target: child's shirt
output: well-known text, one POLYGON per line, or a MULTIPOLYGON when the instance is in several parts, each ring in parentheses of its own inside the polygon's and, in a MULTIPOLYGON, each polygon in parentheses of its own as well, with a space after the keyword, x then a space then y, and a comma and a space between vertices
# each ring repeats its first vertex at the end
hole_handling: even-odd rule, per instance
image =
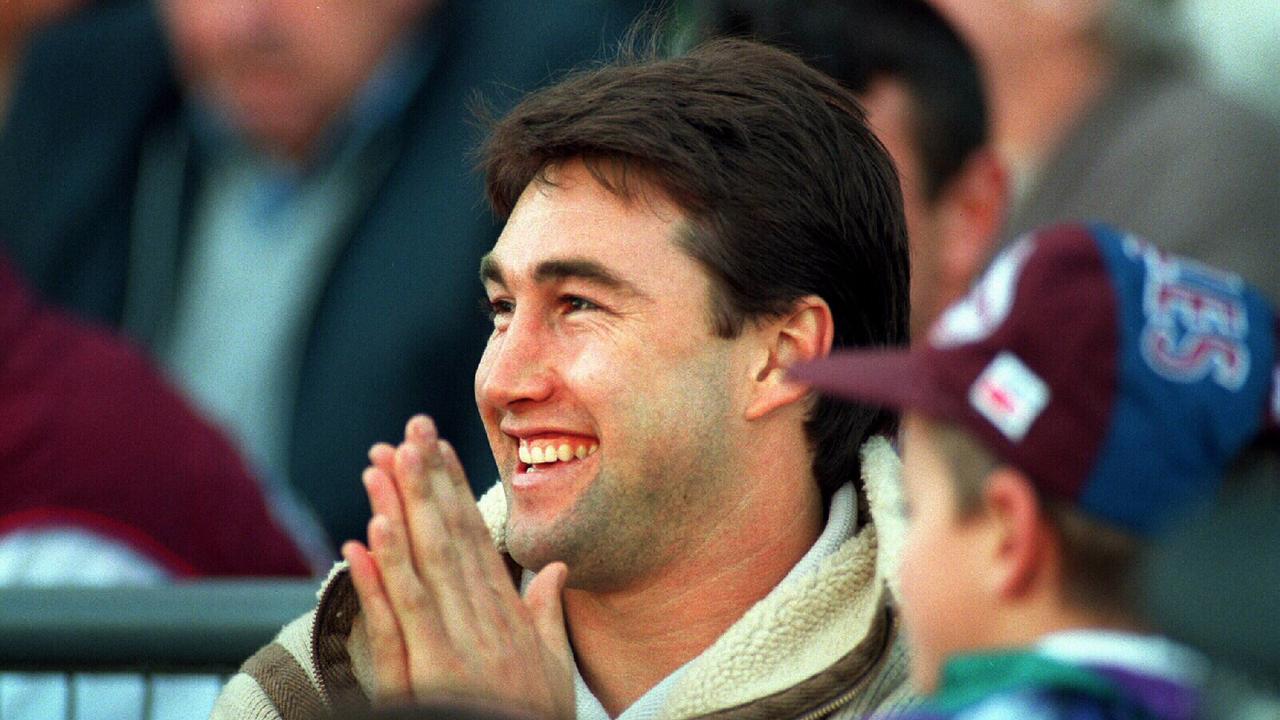
POLYGON ((1071 631, 1048 636, 1028 649, 962 655, 949 660, 943 668, 937 693, 920 708, 905 715, 908 720, 995 720, 1016 718, 1020 720, 1193 720, 1201 702, 1201 687, 1209 669, 1204 658, 1194 651, 1163 638, 1105 631, 1071 631))

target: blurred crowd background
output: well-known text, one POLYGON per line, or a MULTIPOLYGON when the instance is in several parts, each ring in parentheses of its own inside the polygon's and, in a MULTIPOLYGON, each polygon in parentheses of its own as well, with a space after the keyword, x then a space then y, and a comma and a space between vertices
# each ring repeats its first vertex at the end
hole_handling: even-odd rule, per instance
MULTIPOLYGON (((308 576, 326 572, 343 540, 364 535, 369 510, 359 478, 372 442, 398 439, 411 413, 428 411, 461 453, 477 491, 497 479, 473 402, 472 375, 487 333, 475 271, 498 234, 471 163, 487 116, 500 115, 519 95, 608 54, 651 3, 628 0, 0 0, 0 478, 0 584, 114 584, 232 576, 308 576)), ((681 0, 660 4, 673 48, 719 33, 746 34, 792 49, 857 92, 902 177, 912 250, 913 336, 967 287, 996 248, 1027 229, 1060 219, 1103 219, 1142 234, 1155 244, 1229 268, 1280 300, 1280 4, 1266 0, 930 0, 951 27, 926 18, 885 24, 873 0, 681 0)), ((1277 669, 1275 628, 1238 632, 1278 599, 1275 497, 1261 489, 1266 501, 1237 503, 1258 517, 1204 520, 1222 542, 1187 543, 1153 573, 1169 617, 1240 663, 1277 669), (1186 611, 1212 596, 1205 587, 1253 588, 1231 618, 1186 611), (1260 550, 1239 568, 1217 560, 1242 546, 1260 550), (1166 571, 1195 565, 1200 583, 1166 571)))

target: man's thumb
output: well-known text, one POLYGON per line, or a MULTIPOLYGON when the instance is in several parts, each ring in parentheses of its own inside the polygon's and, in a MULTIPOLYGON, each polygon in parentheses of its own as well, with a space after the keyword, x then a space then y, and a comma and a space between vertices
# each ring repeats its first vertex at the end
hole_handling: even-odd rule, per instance
POLYGON ((565 627, 561 597, 568 575, 568 567, 563 562, 553 562, 541 569, 532 580, 526 589, 524 600, 532 615, 536 629, 547 647, 557 654, 557 659, 569 663, 569 643, 565 627))

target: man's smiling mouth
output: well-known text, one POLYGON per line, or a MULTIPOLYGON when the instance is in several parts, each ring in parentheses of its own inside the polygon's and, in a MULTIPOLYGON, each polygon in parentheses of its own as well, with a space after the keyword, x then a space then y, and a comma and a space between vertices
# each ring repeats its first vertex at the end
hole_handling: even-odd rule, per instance
POLYGON ((533 440, 522 439, 519 441, 518 456, 521 463, 527 467, 526 472, 535 472, 556 463, 565 463, 576 460, 581 460, 595 453, 599 447, 597 441, 578 438, 566 438, 541 438, 533 440))

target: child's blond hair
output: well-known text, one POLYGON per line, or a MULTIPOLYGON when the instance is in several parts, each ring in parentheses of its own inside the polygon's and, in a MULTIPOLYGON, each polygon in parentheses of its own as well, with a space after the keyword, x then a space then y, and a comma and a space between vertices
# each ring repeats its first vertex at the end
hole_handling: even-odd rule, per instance
MULTIPOLYGON (((1064 600, 1077 608, 1100 613, 1136 617, 1138 613, 1137 571, 1143 544, 1135 536, 1085 515, 1070 503, 1047 497, 1037 489, 1041 509, 1061 540, 1064 600)), ((987 477, 1004 463, 968 433, 956 426, 945 423, 927 423, 927 431, 951 472, 957 512, 961 518, 980 513, 987 477)))

